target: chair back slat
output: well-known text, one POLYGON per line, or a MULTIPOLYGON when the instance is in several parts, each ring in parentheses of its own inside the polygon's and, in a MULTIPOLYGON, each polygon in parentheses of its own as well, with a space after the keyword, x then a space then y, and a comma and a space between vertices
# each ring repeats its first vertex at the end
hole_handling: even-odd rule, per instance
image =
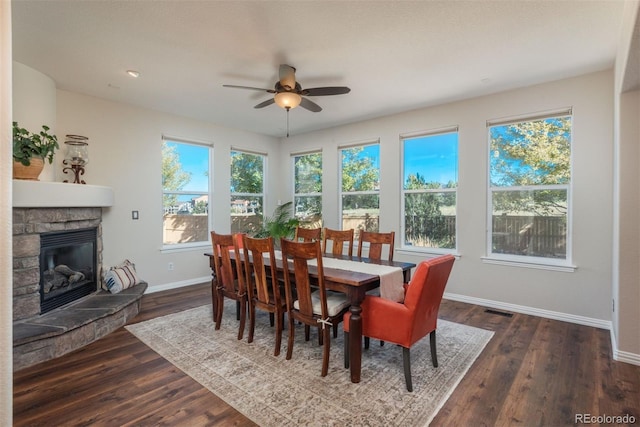
MULTIPOLYGON (((293 295, 295 294, 298 301, 299 308, 297 310, 299 315, 307 319, 312 319, 314 314, 311 295, 315 287, 319 288, 322 294, 326 294, 324 283, 324 277, 322 263, 322 253, 319 241, 309 242, 294 242, 283 239, 281 245, 284 259, 293 261, 293 280, 291 280, 291 271, 285 274, 285 287, 288 297, 293 305, 293 295), (309 272, 309 260, 316 260, 318 280, 317 283, 312 283, 309 272)), ((326 298, 321 298, 322 316, 326 319, 327 313, 326 298)))
POLYGON ((379 233, 381 232, 370 232, 362 230, 359 236, 358 257, 362 257, 363 247, 366 242, 369 245, 368 258, 381 261, 384 247, 387 246, 388 254, 388 260, 393 262, 394 248, 395 232, 379 233))
POLYGON ((321 237, 322 229, 320 228, 312 228, 296 227, 294 241, 312 242, 316 240, 320 241, 321 237))
POLYGON ((353 255, 353 249, 354 231, 353 229, 345 230, 336 230, 325 228, 322 247, 322 252, 327 253, 327 242, 331 242, 331 253, 335 255, 344 255, 344 244, 348 242, 348 251, 346 255, 351 256, 353 255))
POLYGON ((243 240, 245 264, 245 273, 247 290, 250 298, 258 301, 264 304, 279 304, 281 300, 280 289, 277 283, 276 264, 274 252, 274 245, 272 237, 259 239, 244 236, 243 240), (265 262, 265 257, 269 257, 269 265, 267 266, 265 262), (251 262, 246 262, 246 260, 251 260, 251 262))
POLYGON ((235 259, 240 260, 239 252, 237 243, 238 239, 237 235, 225 234, 218 234, 212 231, 211 234, 214 256, 214 269, 219 286, 223 287, 225 291, 233 293, 244 293, 244 282, 240 262, 232 262, 230 254, 234 253, 235 259))

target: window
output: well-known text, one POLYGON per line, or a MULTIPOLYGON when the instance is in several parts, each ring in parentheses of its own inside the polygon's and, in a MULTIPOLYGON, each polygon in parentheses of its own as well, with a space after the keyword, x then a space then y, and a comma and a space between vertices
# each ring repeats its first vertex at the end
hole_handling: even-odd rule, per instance
POLYGON ((254 234, 262 227, 264 200, 264 187, 265 155, 239 151, 231 151, 231 233, 242 233, 254 234))
POLYGON ((379 142, 340 148, 341 156, 341 196, 342 230, 354 228, 357 239, 360 230, 379 232, 379 187, 380 167, 379 142))
POLYGON ((556 113, 517 121, 494 123, 488 122, 490 154, 489 193, 488 253, 499 258, 529 257, 528 261, 536 263, 534 258, 549 260, 568 260, 569 227, 571 162, 571 109, 556 113))
POLYGON ((403 213, 402 248, 423 248, 456 250, 456 210, 458 171, 458 135, 457 127, 438 130, 434 132, 401 136, 403 159, 403 168, 402 209, 403 213))
POLYGON ((294 193, 293 200, 295 216, 300 220, 302 225, 311 228, 320 228, 322 225, 322 152, 313 152, 315 153, 297 154, 292 156, 294 173, 294 193))
POLYGON ((163 245, 184 245, 196 243, 209 243, 209 208, 208 210, 210 170, 212 147, 200 144, 163 138, 162 149, 163 224, 163 245))

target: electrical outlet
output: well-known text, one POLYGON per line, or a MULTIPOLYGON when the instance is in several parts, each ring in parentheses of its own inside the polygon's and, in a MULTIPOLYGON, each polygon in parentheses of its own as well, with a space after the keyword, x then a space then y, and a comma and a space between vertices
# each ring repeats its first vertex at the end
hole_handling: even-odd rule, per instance
POLYGON ((168 265, 168 271, 172 271, 174 270, 174 266, 173 262, 169 262, 168 265))

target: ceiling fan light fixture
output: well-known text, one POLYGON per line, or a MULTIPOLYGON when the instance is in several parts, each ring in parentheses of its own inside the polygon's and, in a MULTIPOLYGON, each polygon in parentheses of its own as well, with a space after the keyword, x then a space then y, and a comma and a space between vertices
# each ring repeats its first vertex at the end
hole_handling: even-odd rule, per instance
POLYGON ((287 109, 295 108, 300 104, 302 99, 300 95, 296 93, 292 92, 280 92, 275 95, 274 99, 276 104, 282 108, 287 109))

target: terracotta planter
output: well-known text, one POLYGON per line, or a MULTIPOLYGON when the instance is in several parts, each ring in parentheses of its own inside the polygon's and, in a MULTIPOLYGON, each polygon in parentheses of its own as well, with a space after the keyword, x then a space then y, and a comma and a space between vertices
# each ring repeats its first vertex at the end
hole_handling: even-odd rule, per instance
POLYGON ((13 179, 32 180, 37 180, 44 167, 44 160, 40 158, 31 158, 29 166, 24 166, 22 163, 14 161, 13 164, 13 179))

